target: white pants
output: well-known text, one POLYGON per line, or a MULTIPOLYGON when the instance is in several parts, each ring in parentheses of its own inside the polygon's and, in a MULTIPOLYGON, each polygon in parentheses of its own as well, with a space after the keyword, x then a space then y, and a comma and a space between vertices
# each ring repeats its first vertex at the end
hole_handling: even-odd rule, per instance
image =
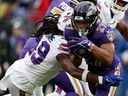
POLYGON ((4 77, 0 82, 0 87, 2 90, 6 90, 8 88, 11 95, 12 96, 31 96, 31 94, 26 93, 22 91, 22 93, 25 95, 21 95, 21 89, 17 88, 12 82, 9 78, 4 77))

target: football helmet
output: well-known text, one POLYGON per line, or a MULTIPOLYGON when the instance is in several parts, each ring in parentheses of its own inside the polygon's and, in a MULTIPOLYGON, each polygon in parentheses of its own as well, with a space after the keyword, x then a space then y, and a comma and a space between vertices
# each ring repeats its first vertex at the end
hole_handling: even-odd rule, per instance
POLYGON ((88 30, 91 26, 92 28, 93 23, 94 25, 97 20, 99 12, 98 12, 97 8, 94 4, 94 3, 87 1, 83 1, 79 3, 74 9, 74 13, 73 13, 71 21, 72 23, 73 28, 77 31, 81 33, 85 33, 83 34, 86 35, 88 34, 88 30))

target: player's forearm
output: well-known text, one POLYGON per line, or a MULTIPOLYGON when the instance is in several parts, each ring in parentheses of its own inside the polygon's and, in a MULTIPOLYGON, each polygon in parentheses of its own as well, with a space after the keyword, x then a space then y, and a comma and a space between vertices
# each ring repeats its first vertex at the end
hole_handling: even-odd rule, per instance
POLYGON ((127 23, 123 20, 121 20, 117 25, 116 27, 125 39, 128 40, 128 23, 127 23))
POLYGON ((73 55, 73 53, 70 57, 74 66, 77 67, 79 67, 81 65, 82 61, 82 57, 81 57, 78 55, 73 55))
POLYGON ((95 83, 99 84, 98 76, 99 78, 99 76, 95 74, 93 74, 90 72, 87 71, 89 70, 77 68, 73 67, 75 68, 70 68, 69 70, 65 69, 70 75, 80 80, 87 82, 94 83, 95 85, 95 83))
POLYGON ((99 76, 90 72, 87 71, 89 70, 77 68, 73 68, 69 70, 68 69, 68 73, 72 76, 80 80, 91 83, 95 84, 99 84, 99 78, 97 77, 101 77, 103 76, 99 76))
POLYGON ((63 69, 69 73, 69 74, 78 79, 81 80, 94 83, 99 83, 98 79, 98 75, 94 74, 90 74, 92 73, 88 72, 88 68, 87 67, 83 69, 75 67, 70 60, 69 57, 63 54, 61 54, 57 56, 57 59, 58 61, 61 65, 63 69))
POLYGON ((110 52, 107 50, 99 47, 94 44, 91 48, 91 51, 94 56, 99 60, 103 62, 107 62, 104 64, 111 64, 113 59, 113 52, 110 52))
POLYGON ((70 75, 80 80, 82 80, 82 74, 84 71, 84 69, 76 68, 70 68, 70 70, 67 70, 70 75))
POLYGON ((65 54, 59 54, 57 57, 57 59, 59 63, 60 65, 61 63, 62 68, 69 73, 69 74, 78 79, 82 79, 81 78, 83 72, 83 69, 78 68, 73 65, 75 64, 73 64, 71 59, 70 56, 69 56, 65 54))

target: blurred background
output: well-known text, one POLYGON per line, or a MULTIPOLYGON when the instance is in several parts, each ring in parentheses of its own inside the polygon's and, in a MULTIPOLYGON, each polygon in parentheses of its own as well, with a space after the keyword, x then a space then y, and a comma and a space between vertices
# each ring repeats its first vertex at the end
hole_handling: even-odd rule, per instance
MULTIPOLYGON (((5 73, 7 69, 15 60, 19 58, 19 56, 20 52, 24 45, 27 39, 31 36, 35 29, 33 17, 36 13, 39 6, 41 2, 41 0, 0 0, 0 78, 2 78, 5 73)), ((123 73, 124 80, 121 84, 118 90, 119 90, 117 94, 119 94, 116 96, 128 96, 128 43, 120 34, 116 29, 115 35, 116 37, 116 42, 118 46, 116 47, 116 51, 117 53, 120 57, 123 63, 124 70, 123 73)), ((128 11, 127 11, 124 19, 128 21, 128 11)), ((37 16, 36 18, 38 18, 37 16)))

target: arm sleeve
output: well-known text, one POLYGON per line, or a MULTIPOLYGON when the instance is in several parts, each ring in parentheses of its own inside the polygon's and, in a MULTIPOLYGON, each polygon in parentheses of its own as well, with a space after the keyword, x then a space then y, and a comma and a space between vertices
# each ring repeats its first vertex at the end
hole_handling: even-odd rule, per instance
POLYGON ((27 52, 29 52, 33 49, 35 48, 38 43, 37 39, 36 41, 37 38, 36 37, 32 37, 28 39, 25 44, 23 49, 21 50, 19 58, 23 58, 27 52))
POLYGON ((99 34, 97 36, 99 44, 101 45, 105 43, 107 43, 114 42, 114 33, 113 35, 114 32, 112 31, 114 30, 109 27, 106 27, 102 29, 101 28, 99 34))

